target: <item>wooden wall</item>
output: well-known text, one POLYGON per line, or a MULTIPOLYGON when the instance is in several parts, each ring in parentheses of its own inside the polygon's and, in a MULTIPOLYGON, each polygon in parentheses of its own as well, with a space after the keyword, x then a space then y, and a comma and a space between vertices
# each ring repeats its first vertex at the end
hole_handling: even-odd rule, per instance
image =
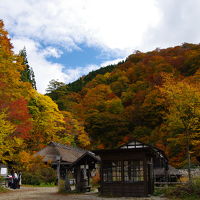
MULTIPOLYGON (((148 188, 153 186, 149 186, 148 167, 148 163, 150 159, 149 151, 145 151, 141 149, 134 149, 130 150, 130 149, 126 150, 122 149, 124 150, 112 151, 105 151, 99 154, 101 158, 102 164, 103 167, 104 162, 109 161, 114 161, 119 160, 117 161, 135 160, 139 161, 137 160, 143 161, 144 177, 144 181, 134 182, 125 182, 122 177, 122 180, 118 182, 103 182, 102 169, 101 167, 101 183, 100 192, 102 195, 109 196, 123 196, 127 197, 129 196, 142 197, 147 196, 153 191, 152 188, 148 188)), ((123 177, 123 173, 122 171, 122 175, 123 177)))
POLYGON ((132 197, 130 196, 137 197, 141 197, 149 195, 146 192, 145 186, 144 182, 127 183, 123 183, 123 182, 121 183, 106 183, 102 184, 100 193, 105 196, 117 196, 132 197))

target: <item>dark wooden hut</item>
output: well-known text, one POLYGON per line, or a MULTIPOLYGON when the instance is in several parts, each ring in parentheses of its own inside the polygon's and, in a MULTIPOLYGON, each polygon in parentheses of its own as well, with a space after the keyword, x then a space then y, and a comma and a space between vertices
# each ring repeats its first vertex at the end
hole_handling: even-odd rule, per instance
POLYGON ((89 151, 88 151, 84 154, 74 162, 71 166, 71 167, 74 171, 75 178, 76 182, 76 191, 81 192, 90 191, 91 186, 90 185, 91 172, 96 169, 96 164, 99 163, 100 163, 100 158, 96 156, 95 155, 95 154, 89 151))
POLYGON ((154 182, 153 171, 154 163, 167 171, 168 161, 163 152, 157 148, 151 146, 138 141, 133 141, 116 149, 102 150, 97 150, 93 152, 101 157, 101 173, 100 192, 102 195, 119 196, 147 196, 152 194, 154 190, 154 182))

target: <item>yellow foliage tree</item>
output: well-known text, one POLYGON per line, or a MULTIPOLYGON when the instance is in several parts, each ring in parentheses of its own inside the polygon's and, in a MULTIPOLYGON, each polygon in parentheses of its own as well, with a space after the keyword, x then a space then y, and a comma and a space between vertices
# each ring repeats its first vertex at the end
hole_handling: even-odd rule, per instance
MULTIPOLYGON (((185 150, 187 157, 185 160, 185 165, 187 160, 189 167, 190 168, 190 155, 192 155, 192 160, 195 161, 194 158, 200 155, 199 149, 200 133, 200 108, 199 104, 200 100, 200 91, 199 84, 194 83, 188 79, 182 80, 177 80, 168 74, 163 74, 163 78, 164 82, 162 86, 158 88, 166 100, 166 104, 167 110, 165 117, 168 127, 169 131, 172 133, 168 140, 169 141, 175 144, 184 150, 185 150)), ((182 158, 176 158, 179 159, 184 159, 182 158)), ((189 170, 189 176, 190 174, 190 169, 189 170)))
POLYGON ((14 124, 13 126, 7 119, 7 115, 3 112, 1 112, 0 115, 0 160, 3 161, 7 161, 12 159, 13 157, 14 152, 18 149, 18 151, 22 143, 22 140, 18 138, 14 137, 10 137, 15 130, 14 124))
POLYGON ((59 140, 58 133, 63 131, 65 122, 62 114, 59 110, 57 106, 58 105, 54 103, 50 97, 40 94, 35 91, 35 92, 32 98, 29 103, 29 109, 33 119, 33 125, 31 141, 29 141, 35 150, 39 149, 51 141, 55 141, 58 142, 59 140))

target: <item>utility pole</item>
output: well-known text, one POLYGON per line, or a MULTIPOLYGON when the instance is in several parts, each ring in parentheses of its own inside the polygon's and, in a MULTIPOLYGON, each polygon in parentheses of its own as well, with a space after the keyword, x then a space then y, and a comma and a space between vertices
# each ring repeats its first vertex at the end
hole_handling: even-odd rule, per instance
POLYGON ((186 128, 186 136, 187 144, 186 142, 187 149, 187 153, 188 167, 188 178, 190 184, 192 182, 191 171, 191 163, 190 148, 190 137, 188 128, 186 128))

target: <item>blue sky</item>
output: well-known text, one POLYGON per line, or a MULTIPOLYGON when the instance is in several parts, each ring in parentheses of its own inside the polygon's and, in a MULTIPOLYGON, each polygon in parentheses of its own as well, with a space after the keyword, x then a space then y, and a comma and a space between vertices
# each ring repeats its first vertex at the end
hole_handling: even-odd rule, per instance
POLYGON ((51 56, 46 59, 50 61, 51 62, 55 62, 62 63, 63 65, 67 64, 69 67, 70 68, 75 68, 80 66, 82 67, 87 66, 91 64, 100 65, 101 63, 105 63, 107 61, 114 60, 119 58, 119 56, 111 55, 105 55, 100 48, 96 47, 89 47, 83 44, 82 44, 78 46, 81 49, 76 49, 72 51, 67 51, 63 48, 60 50, 63 52, 61 56, 57 58, 55 57, 51 57, 51 56))
POLYGON ((26 47, 29 64, 33 69, 35 73, 37 86, 39 92, 44 93, 50 80, 55 79, 67 83, 71 82, 93 70, 109 64, 116 63, 125 58, 136 50, 145 51, 153 50, 156 48, 164 48, 181 44, 185 42, 199 43, 200 39, 200 11, 200 0, 44 0, 39 0, 35 1, 31 0, 0 0, 0 18, 4 21, 5 27, 9 32, 16 54, 25 46, 26 47))

